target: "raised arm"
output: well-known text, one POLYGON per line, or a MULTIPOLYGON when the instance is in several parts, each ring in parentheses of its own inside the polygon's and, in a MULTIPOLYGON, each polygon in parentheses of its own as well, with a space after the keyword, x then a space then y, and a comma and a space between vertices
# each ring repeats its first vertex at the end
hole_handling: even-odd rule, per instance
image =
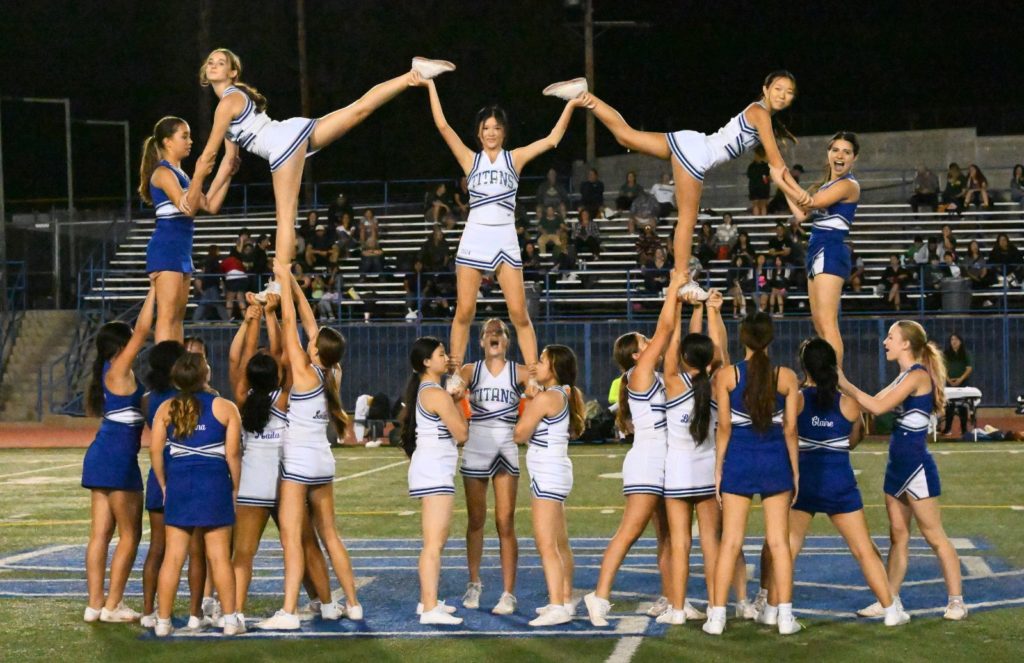
MULTIPOLYGON (((286 356, 291 367, 293 381, 299 384, 300 389, 311 388, 316 378, 310 366, 310 359, 300 343, 292 287, 281 287, 281 332, 283 351, 286 356)), ((292 276, 289 268, 275 259, 273 263, 275 278, 282 284, 292 283, 292 276)))
POLYGON ((272 357, 280 363, 285 360, 282 351, 281 331, 277 315, 281 300, 279 294, 267 293, 267 300, 264 310, 264 318, 266 323, 269 345, 269 351, 272 357))
POLYGON ((189 199, 190 208, 194 210, 199 209, 199 198, 202 194, 202 184, 208 174, 213 171, 219 149, 225 138, 231 121, 241 112, 245 104, 246 100, 243 94, 234 93, 221 98, 215 110, 213 124, 205 148, 197 159, 189 199))
POLYGON ((678 299, 677 294, 678 288, 684 284, 683 276, 687 271, 684 269, 673 270, 666 296, 658 321, 655 333, 638 359, 629 379, 628 388, 636 392, 642 392, 649 389, 654 380, 654 373, 658 362, 663 354, 676 325, 677 312, 676 307, 678 299))
POLYGON ((239 155, 239 147, 234 143, 225 139, 225 153, 217 170, 215 177, 200 203, 200 209, 210 214, 217 214, 226 198, 232 177, 236 174, 241 162, 239 155))
POLYGON ((549 135, 543 138, 523 147, 512 150, 511 155, 515 169, 519 173, 532 160, 541 154, 557 147, 566 132, 574 110, 581 105, 580 99, 572 99, 567 102, 563 111, 549 135))
POLYGON ((250 304, 246 309, 244 319, 236 332, 229 349, 229 378, 236 403, 243 404, 247 396, 249 386, 247 381, 245 368, 248 361, 255 352, 259 336, 259 322, 262 315, 262 308, 256 304, 250 304))
POLYGON ((682 327, 680 320, 682 309, 682 303, 677 301, 675 318, 676 322, 665 352, 663 364, 663 372, 667 388, 674 394, 682 391, 683 387, 680 372, 680 360, 679 356, 682 333, 682 327))
POLYGON ((708 334, 714 345, 716 358, 719 362, 719 368, 731 365, 728 346, 728 337, 724 321, 721 314, 721 309, 723 298, 720 291, 713 289, 709 293, 709 297, 707 301, 708 316, 708 334))
POLYGON ((120 379, 126 377, 130 372, 135 359, 143 347, 152 328, 156 304, 154 287, 152 283, 135 324, 132 335, 122 351, 112 360, 108 375, 114 379, 120 379))
POLYGON ((435 82, 431 80, 420 80, 419 85, 427 88, 433 120, 439 132, 458 162, 464 173, 468 174, 472 169, 475 153, 464 144, 457 134, 447 123, 436 88, 435 82))
MULTIPOLYGON (((293 274, 289 270, 288 279, 282 283, 290 283, 292 298, 295 303, 301 323, 307 339, 313 339, 317 334, 319 329, 314 315, 307 299, 306 298, 293 274)), ((282 313, 284 307, 283 292, 286 288, 282 287, 282 313)))

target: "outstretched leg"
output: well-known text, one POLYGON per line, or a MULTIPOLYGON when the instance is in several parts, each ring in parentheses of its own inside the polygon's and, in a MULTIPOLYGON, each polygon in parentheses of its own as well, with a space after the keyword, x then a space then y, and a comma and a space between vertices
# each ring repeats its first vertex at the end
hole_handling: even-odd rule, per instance
POLYGON ((320 118, 310 137, 309 146, 315 150, 322 149, 342 136, 369 117, 373 112, 408 88, 415 85, 418 77, 412 70, 400 76, 376 85, 353 103, 320 118))
POLYGON ((619 112, 593 94, 587 93, 585 97, 585 107, 589 108, 597 119, 613 134, 619 144, 628 149, 644 153, 665 160, 670 159, 670 149, 664 133, 648 132, 635 129, 628 125, 619 112))

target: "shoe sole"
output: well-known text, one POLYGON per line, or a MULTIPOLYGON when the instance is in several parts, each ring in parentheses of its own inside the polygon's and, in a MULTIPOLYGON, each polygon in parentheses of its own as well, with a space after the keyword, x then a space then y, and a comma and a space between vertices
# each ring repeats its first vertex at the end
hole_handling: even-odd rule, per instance
POLYGON ((571 98, 574 98, 585 92, 589 91, 589 87, 585 78, 580 77, 566 81, 559 82, 546 86, 542 92, 543 96, 549 96, 561 98, 565 98, 558 94, 557 91, 564 88, 583 85, 583 89, 571 98))

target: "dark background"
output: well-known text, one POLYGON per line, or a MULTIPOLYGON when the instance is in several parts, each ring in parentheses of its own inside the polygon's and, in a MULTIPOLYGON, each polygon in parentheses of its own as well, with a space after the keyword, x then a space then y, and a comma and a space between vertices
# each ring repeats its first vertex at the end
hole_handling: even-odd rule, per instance
MULTIPOLYGON (((714 130, 757 94, 767 71, 784 66, 797 75, 799 95, 787 121, 796 133, 977 126, 983 134, 1020 133, 1024 124, 1024 66, 1021 55, 1024 14, 1021 2, 808 3, 595 1, 596 20, 648 20, 648 30, 612 29, 596 39, 596 91, 618 107, 633 125, 653 130, 714 130)), ((453 60, 460 69, 438 81, 449 122, 469 141, 471 116, 485 103, 498 102, 511 113, 513 146, 545 135, 559 114, 560 102, 539 95, 547 83, 583 74, 582 30, 566 27, 581 17, 561 0, 396 2, 363 0, 328 2, 309 0, 306 9, 313 115, 321 115, 350 102, 375 83, 408 70, 410 57, 419 54, 453 60)), ((213 106, 213 94, 196 83, 202 57, 198 34, 200 0, 167 2, 3 1, 0 19, 0 90, 4 95, 71 97, 74 117, 131 121, 133 169, 142 140, 160 116, 175 113, 192 122, 199 152, 206 133, 200 108, 213 106)), ((311 162, 317 180, 454 176, 456 165, 431 123, 425 90, 409 90, 311 162)), ((295 7, 293 2, 207 0, 211 10, 211 45, 230 47, 242 57, 245 79, 269 96, 271 117, 281 119, 300 114, 295 7)), ((3 103, 3 146, 8 213, 34 205, 26 200, 64 195, 62 111, 55 107, 3 103)), ((123 192, 123 149, 118 129, 75 127, 76 198, 118 196, 123 192)), ((584 121, 579 113, 560 148, 529 167, 532 174, 584 157, 584 121)), ((265 163, 249 155, 236 181, 270 181, 265 163)), ((598 127, 598 155, 620 151, 605 130, 598 127)))

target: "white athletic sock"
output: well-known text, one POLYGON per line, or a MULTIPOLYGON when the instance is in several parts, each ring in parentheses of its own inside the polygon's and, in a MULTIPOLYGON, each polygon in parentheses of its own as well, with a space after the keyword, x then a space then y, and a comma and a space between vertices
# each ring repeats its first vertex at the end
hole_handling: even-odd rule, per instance
POLYGON ((778 613, 780 617, 792 616, 793 607, 793 603, 780 603, 777 607, 778 613))
POLYGON ((720 619, 724 621, 726 618, 726 606, 714 606, 709 608, 707 614, 709 619, 720 619))
POLYGON ((961 595, 948 595, 948 602, 958 601, 962 602, 963 600, 963 596, 961 595))
POLYGON ((884 608, 885 614, 888 615, 900 612, 900 605, 898 601, 894 599, 890 606, 884 608))

